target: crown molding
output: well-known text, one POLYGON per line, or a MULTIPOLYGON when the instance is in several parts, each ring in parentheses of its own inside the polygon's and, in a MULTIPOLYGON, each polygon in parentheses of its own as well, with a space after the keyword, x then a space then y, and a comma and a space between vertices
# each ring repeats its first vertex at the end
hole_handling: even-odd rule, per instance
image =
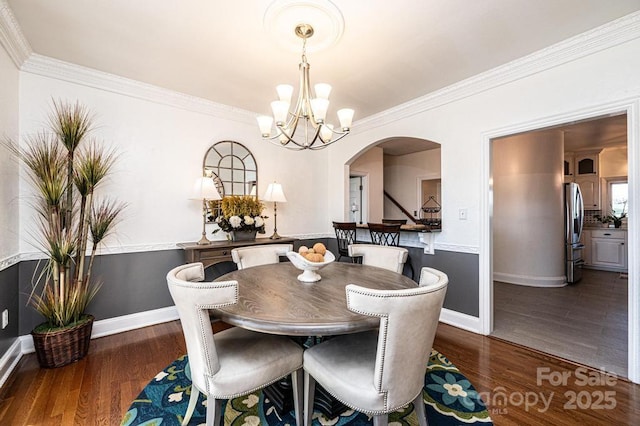
POLYGON ((85 86, 170 106, 194 112, 218 117, 246 124, 255 125, 255 118, 257 114, 242 109, 229 106, 164 88, 74 64, 38 54, 32 53, 22 66, 21 71, 85 86))
POLYGON ((6 0, 0 0, 0 43, 5 49, 19 70, 32 53, 32 48, 24 36, 17 22, 13 13, 6 0))
MULTIPOLYGON (((640 11, 628 15, 503 65, 384 111, 356 121, 352 127, 352 133, 357 134, 477 94, 621 44, 640 37, 640 11)), ((6 48, 12 58, 22 71, 69 82, 199 113, 214 116, 254 126, 257 113, 233 107, 108 73, 33 53, 5 0, 0 0, 0 41, 6 48)))
POLYGON ((624 43, 640 37, 640 11, 632 13, 603 25, 560 42, 528 55, 428 94, 358 121, 352 127, 358 133, 386 125, 392 122, 418 114, 477 94, 587 56, 624 43))

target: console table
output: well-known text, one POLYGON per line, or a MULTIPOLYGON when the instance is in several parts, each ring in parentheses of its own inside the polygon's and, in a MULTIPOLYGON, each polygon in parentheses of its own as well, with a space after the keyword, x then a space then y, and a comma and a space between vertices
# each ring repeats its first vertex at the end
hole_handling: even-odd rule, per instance
POLYGON ((296 238, 282 237, 279 239, 271 239, 267 236, 250 241, 235 241, 221 240, 213 241, 209 244, 205 245, 199 245, 195 242, 179 243, 176 245, 185 251, 185 263, 202 262, 205 268, 221 262, 232 261, 231 250, 235 248, 257 245, 272 244, 290 244, 297 240, 296 238))

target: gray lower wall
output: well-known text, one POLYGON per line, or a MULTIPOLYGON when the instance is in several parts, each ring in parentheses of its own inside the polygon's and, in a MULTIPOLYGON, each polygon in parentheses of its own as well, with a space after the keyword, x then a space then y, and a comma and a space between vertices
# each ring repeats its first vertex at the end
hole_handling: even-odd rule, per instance
POLYGON ((6 269, 0 271, 0 313, 6 309, 9 311, 9 321, 8 326, 4 329, 0 329, 0 357, 2 357, 15 341, 19 334, 19 297, 18 287, 19 265, 14 265, 6 269))
MULTIPOLYGON (((99 320, 166 307, 173 305, 166 283, 166 272, 185 261, 182 249, 171 250, 98 256, 94 265, 93 275, 101 278, 104 283, 102 288, 89 308, 89 312, 99 320)), ((415 273, 414 279, 418 281, 421 267, 428 266, 441 270, 448 274, 450 282, 444 304, 445 308, 478 317, 479 296, 478 256, 474 254, 440 251, 436 251, 435 255, 424 255, 422 249, 409 247, 410 253, 409 260, 413 266, 415 273)), ((0 303, 12 305, 14 310, 19 312, 19 329, 11 328, 2 331, 0 342, 0 354, 10 346, 12 336, 28 334, 37 325, 42 322, 42 318, 27 303, 31 287, 31 280, 38 261, 25 261, 0 273, 0 283, 3 289, 0 299, 0 303), (19 280, 19 298, 17 284, 19 280)), ((236 268, 232 263, 223 263, 207 270, 207 279, 212 279, 236 268)), ((295 250, 301 245, 322 241, 333 253, 337 252, 336 239, 329 238, 310 241, 301 240, 295 244, 295 250)), ((9 325, 16 327, 16 320, 9 325)), ((408 266, 404 273, 409 274, 408 266)))
MULTIPOLYGON (((475 317, 479 317, 479 260, 477 254, 444 251, 436 250, 434 255, 426 255, 422 248, 406 247, 409 251, 409 257, 407 263, 412 263, 414 274, 414 281, 419 281, 421 267, 431 267, 445 272, 450 279, 444 304, 445 308, 475 317)), ((337 254, 337 243, 335 239, 328 239, 325 243, 330 251, 337 254)), ((404 274, 410 276, 410 268, 405 265, 404 274)))
MULTIPOLYGON (((103 284, 101 290, 90 305, 88 311, 99 320, 161 308, 173 305, 166 283, 166 275, 168 271, 184 262, 184 255, 182 250, 159 251, 96 256, 92 273, 94 277, 102 279, 103 284)), ((38 261, 25 261, 20 263, 20 325, 19 330, 20 334, 29 334, 34 327, 43 321, 41 316, 27 303, 31 286, 31 278, 38 261)))

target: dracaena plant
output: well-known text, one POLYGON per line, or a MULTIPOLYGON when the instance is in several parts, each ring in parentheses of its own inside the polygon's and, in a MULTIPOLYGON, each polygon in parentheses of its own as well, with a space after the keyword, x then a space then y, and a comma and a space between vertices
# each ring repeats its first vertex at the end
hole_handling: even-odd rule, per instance
POLYGON ((5 144, 21 161, 34 190, 34 207, 37 211, 37 229, 34 235, 47 257, 45 265, 35 277, 29 301, 46 320, 44 327, 48 328, 65 327, 80 320, 89 304, 101 286, 101 282, 90 275, 99 244, 114 230, 125 204, 97 197, 96 191, 104 181, 117 158, 113 151, 105 148, 89 135, 93 128, 92 117, 87 109, 79 103, 72 104, 54 101, 48 129, 27 138, 23 146, 9 140, 5 144))

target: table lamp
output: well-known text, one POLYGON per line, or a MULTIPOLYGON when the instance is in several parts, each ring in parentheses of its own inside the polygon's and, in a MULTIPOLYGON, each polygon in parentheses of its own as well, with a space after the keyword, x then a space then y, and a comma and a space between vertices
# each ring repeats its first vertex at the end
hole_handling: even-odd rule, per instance
POLYGON ((263 198, 264 201, 272 201, 274 204, 274 230, 273 235, 271 235, 270 239, 281 239, 277 232, 277 202, 285 202, 287 201, 282 188, 281 184, 275 182, 269 184, 263 198))
POLYGON ((206 245, 212 242, 206 238, 206 225, 208 208, 207 207, 207 201, 220 200, 221 197, 212 178, 203 176, 198 178, 195 182, 191 199, 202 200, 203 218, 202 238, 196 243, 199 245, 206 245))

